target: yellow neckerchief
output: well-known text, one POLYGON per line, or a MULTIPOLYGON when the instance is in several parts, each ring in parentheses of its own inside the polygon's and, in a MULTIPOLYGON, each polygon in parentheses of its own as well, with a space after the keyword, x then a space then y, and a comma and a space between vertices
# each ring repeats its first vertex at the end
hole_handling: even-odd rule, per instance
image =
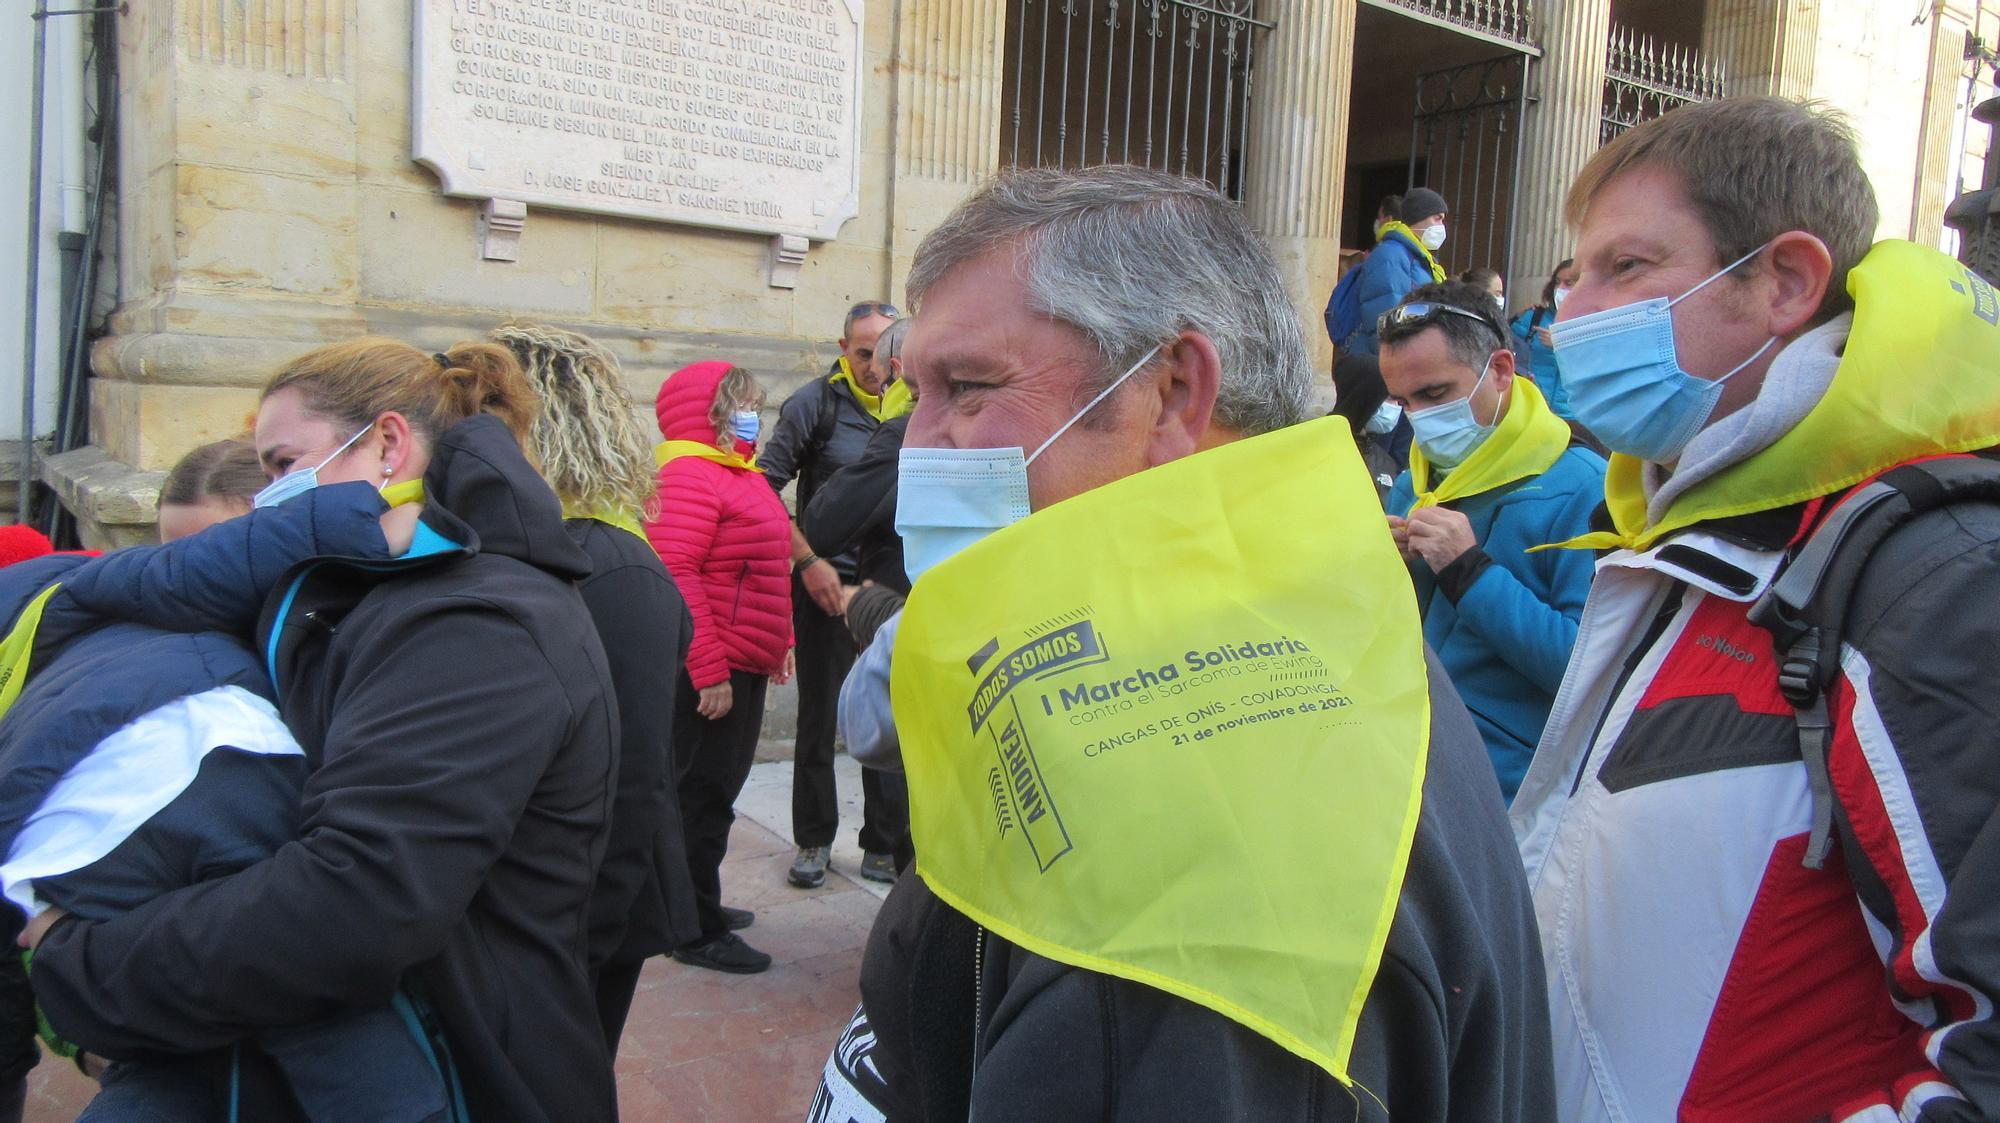
POLYGON ((1429 268, 1435 282, 1444 282, 1447 278, 1447 273, 1418 235, 1407 225, 1400 221, 1392 221, 1385 224, 1378 236, 1378 245, 1386 240, 1392 232, 1400 233, 1407 238, 1429 268))
POLYGON ((851 364, 843 355, 838 361, 838 370, 828 378, 832 385, 844 384, 860 406, 879 422, 886 422, 909 412, 914 408, 914 400, 905 381, 900 379, 888 384, 880 396, 864 391, 853 375, 851 364))
POLYGON ((597 506, 587 507, 567 501, 563 501, 563 516, 565 520, 584 519, 593 520, 632 534, 650 546, 650 542, 636 513, 627 509, 597 506))
POLYGON ((47 603, 60 587, 60 583, 51 585, 29 601, 19 614, 13 626, 0 641, 0 715, 4 715, 16 701, 26 681, 40 622, 47 603))
POLYGON ((426 496, 423 478, 419 477, 399 483, 387 485, 380 490, 380 495, 387 505, 392 509, 411 503, 425 501, 426 496))
POLYGON ((1141 982, 1216 1010, 1345 1081, 1357 1021, 1388 937, 1419 812, 1429 733, 1428 686, 1419 619, 1407 571, 1386 533, 1371 480, 1339 419, 1325 419, 1215 448, 1067 499, 986 537, 923 574, 904 612, 892 658, 892 702, 906 769, 919 874, 944 902, 1014 944, 1064 963, 1141 982))
POLYGON ((711 461, 730 468, 748 471, 760 471, 754 457, 746 458, 732 450, 723 450, 711 445, 696 441, 680 440, 667 440, 655 446, 656 466, 663 467, 669 462, 684 457, 692 457, 711 461))
POLYGON ((1700 523, 1789 506, 1839 491, 1920 456, 1973 451, 2000 445, 2000 380, 1994 376, 2000 347, 2000 303, 1992 286, 1941 252, 1904 241, 1882 241, 1850 272, 1847 286, 1856 306, 1852 328, 1828 393, 1796 427, 1767 448, 1678 495, 1659 523, 1649 526, 1643 462, 1621 454, 1611 456, 1606 478, 1606 503, 1616 531, 1591 533, 1560 545, 1567 548, 1646 550, 1672 533, 1700 523))
POLYGON ((1528 378, 1517 376, 1512 380, 1511 403, 1493 433, 1462 463, 1431 487, 1431 466, 1414 442, 1409 452, 1409 469, 1416 500, 1412 509, 1434 506, 1486 492, 1546 472, 1567 449, 1572 435, 1568 425, 1554 415, 1536 386, 1528 378))

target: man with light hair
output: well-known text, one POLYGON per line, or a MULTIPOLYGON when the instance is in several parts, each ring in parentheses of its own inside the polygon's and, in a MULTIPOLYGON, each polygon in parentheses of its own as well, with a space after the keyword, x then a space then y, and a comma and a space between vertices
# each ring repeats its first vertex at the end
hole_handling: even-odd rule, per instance
POLYGON ((1366 474, 1337 421, 1303 423, 1312 378, 1296 313, 1267 249, 1234 206, 1205 184, 1135 167, 1009 172, 981 189, 923 241, 908 283, 920 313, 903 352, 920 398, 903 451, 897 519, 915 586, 894 647, 893 698, 916 828, 917 872, 898 881, 873 930, 862 973, 863 1009, 828 1065, 815 1117, 921 1119, 1313 1119, 1540 1120, 1548 1115, 1547 1021, 1533 923, 1490 766, 1463 705, 1421 643, 1414 602, 1366 474), (1365 680, 1392 662, 1402 687, 1378 692, 1365 680), (1354 968, 1336 987, 1317 983, 1329 959, 1354 968))
POLYGON ((2000 1118, 2000 939, 2000 769, 1994 766, 2000 699, 1992 666, 2000 634, 2000 516, 1991 464, 1967 454, 2000 445, 2000 316, 1992 288, 1934 249, 1873 238, 1879 215, 1851 130, 1831 111, 1760 96, 1689 105, 1626 133, 1590 160, 1568 196, 1580 276, 1553 325, 1554 353, 1578 421, 1612 450, 1601 529, 1567 545, 1602 551, 1572 660, 1512 813, 1543 929, 1560 1120, 1951 1121, 2000 1118))

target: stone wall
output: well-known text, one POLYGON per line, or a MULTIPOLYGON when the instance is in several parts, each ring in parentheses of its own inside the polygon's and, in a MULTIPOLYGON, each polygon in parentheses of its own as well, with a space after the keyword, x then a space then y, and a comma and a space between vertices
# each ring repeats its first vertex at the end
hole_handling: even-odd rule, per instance
POLYGON ((531 208, 515 263, 481 260, 475 200, 444 198, 435 177, 411 161, 411 0, 300 0, 273 7, 220 0, 134 5, 121 30, 119 301, 109 334, 95 345, 91 432, 98 453, 87 479, 44 473, 80 514, 93 544, 108 544, 122 533, 90 513, 92 491, 143 488, 122 475, 162 471, 191 446, 243 431, 260 386, 282 362, 323 343, 375 332, 438 348, 513 318, 545 320, 591 333, 621 355, 641 403, 675 367, 700 358, 729 358, 762 376, 775 399, 832 361, 845 310, 856 302, 892 298, 920 238, 996 165, 1003 0, 869 0, 864 25, 861 212, 830 242, 813 244, 793 288, 773 288, 769 237, 531 208))

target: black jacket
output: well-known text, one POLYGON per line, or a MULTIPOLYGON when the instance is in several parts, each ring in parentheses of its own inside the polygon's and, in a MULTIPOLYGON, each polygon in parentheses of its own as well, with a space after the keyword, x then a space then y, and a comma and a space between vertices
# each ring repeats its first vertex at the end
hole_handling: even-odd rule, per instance
POLYGON ((861 976, 863 1007, 876 1038, 871 1059, 895 1102, 885 1105, 889 1120, 937 1123, 967 1119, 1259 1121, 1420 1120, 1426 1123, 1539 1123, 1554 1117, 1548 1017, 1536 926, 1527 887, 1481 739, 1434 657, 1431 661, 1432 736, 1422 812, 1382 963, 1362 1013, 1348 1071, 1366 1092, 1350 1092, 1317 1067, 1219 1014, 1151 987, 1060 964, 1013 947, 942 903, 913 875, 898 882, 871 933, 861 976))
POLYGON ((611 835, 590 904, 590 961, 593 971, 608 964, 626 964, 664 953, 699 937, 679 804, 674 794, 674 706, 693 626, 686 604, 659 557, 644 539, 593 519, 571 519, 565 524, 571 538, 589 556, 592 573, 577 586, 604 647, 619 710, 618 788, 613 806, 611 835))
POLYGON ((573 582, 589 574, 589 560, 564 531, 558 503, 497 419, 477 417, 451 430, 434 450, 418 543, 402 560, 365 566, 330 557, 302 565, 267 603, 257 632, 285 717, 315 769, 304 791, 300 840, 243 872, 168 895, 113 921, 57 923, 35 957, 36 992, 55 1027, 90 1051, 108 1056, 215 1048, 259 1031, 389 1004, 400 983, 436 1013, 474 1118, 517 1121, 614 1119, 613 1078, 586 970, 588 895, 606 844, 618 728, 605 654, 573 582))
MULTIPOLYGON (((799 387, 780 407, 778 422, 758 456, 758 465, 774 490, 781 492, 796 479, 797 486, 794 510, 802 515, 825 482, 840 469, 856 461, 882 423, 861 406, 844 385, 834 385, 830 373, 799 387)), ((856 558, 852 552, 834 552, 814 542, 814 551, 834 565, 843 578, 853 578, 856 558)))
POLYGON ((837 555, 854 553, 856 581, 872 581, 907 595, 912 586, 905 570, 902 541, 895 528, 899 458, 911 417, 905 415, 880 424, 857 460, 831 475, 817 492, 801 516, 801 526, 813 548, 837 555))

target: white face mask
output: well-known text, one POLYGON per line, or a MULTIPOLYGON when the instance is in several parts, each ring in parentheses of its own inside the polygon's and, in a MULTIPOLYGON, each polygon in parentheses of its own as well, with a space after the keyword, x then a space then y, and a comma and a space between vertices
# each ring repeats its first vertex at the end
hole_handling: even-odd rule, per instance
POLYGON ((1447 234, 1445 224, 1441 222, 1423 230, 1420 234, 1420 240, 1425 247, 1434 252, 1445 243, 1447 234))
POLYGON ((1571 291, 1569 286, 1559 286, 1554 290, 1553 297, 1553 306, 1559 310, 1571 291))
POLYGON ((1002 527, 1021 521, 1030 514, 1027 468, 1059 438, 1154 358, 1164 345, 1157 345, 1060 427, 1030 455, 1022 447, 971 449, 904 447, 899 455, 896 530, 903 539, 906 575, 914 582, 931 568, 1002 527))

